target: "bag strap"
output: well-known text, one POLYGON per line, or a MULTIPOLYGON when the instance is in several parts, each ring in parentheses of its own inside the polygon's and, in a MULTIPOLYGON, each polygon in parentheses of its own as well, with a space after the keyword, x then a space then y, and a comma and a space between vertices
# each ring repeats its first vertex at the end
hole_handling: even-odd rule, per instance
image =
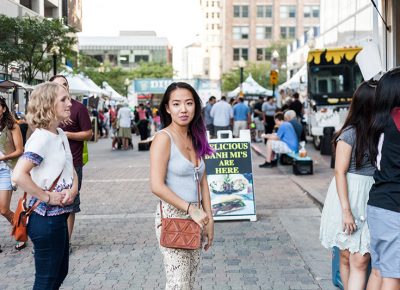
MULTIPOLYGON (((31 207, 26 211, 26 215, 29 216, 37 207, 40 203, 42 201, 38 200, 37 200, 32 207, 31 207)), ((53 191, 57 184, 63 172, 63 170, 59 175, 54 181, 52 185, 48 191, 50 192, 53 191)), ((27 194, 27 192, 24 192, 24 196, 23 197, 24 201, 24 205, 26 204, 27 194)))
MULTIPOLYGON (((200 210, 201 204, 201 188, 200 184, 199 171, 197 166, 198 162, 198 160, 196 160, 196 167, 194 169, 194 177, 196 181, 197 189, 198 203, 198 207, 200 210)), ((161 218, 163 218, 162 203, 161 199, 160 201, 160 210, 161 218)))

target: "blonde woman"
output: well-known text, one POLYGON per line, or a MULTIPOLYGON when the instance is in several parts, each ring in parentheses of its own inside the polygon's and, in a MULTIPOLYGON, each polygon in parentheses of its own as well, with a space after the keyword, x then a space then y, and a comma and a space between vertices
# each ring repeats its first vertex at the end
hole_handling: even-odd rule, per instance
MULTIPOLYGON (((14 118, 10 112, 8 107, 4 98, 0 97, 0 212, 11 224, 14 214, 10 209, 10 205, 12 193, 11 172, 14 167, 19 156, 21 156, 23 152, 23 144, 21 131, 14 118)), ((15 244, 15 249, 20 250, 25 248, 26 244, 22 242, 15 244)))
POLYGON ((36 271, 33 289, 59 289, 68 272, 69 248, 67 220, 69 214, 73 209, 72 203, 78 191, 78 180, 73 165, 73 161, 68 141, 64 132, 59 128, 59 124, 70 116, 71 101, 67 89, 59 84, 46 82, 37 86, 32 93, 28 107, 27 122, 35 130, 27 142, 24 153, 17 163, 12 178, 22 189, 32 195, 29 206, 38 205, 29 219, 28 234, 34 246, 35 269, 36 271), (56 185, 53 191, 49 191, 54 182, 56 185))

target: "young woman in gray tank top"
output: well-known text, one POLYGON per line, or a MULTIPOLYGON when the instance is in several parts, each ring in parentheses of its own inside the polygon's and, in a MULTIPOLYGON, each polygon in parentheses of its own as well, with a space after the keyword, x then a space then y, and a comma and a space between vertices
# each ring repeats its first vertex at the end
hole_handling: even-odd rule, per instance
MULTIPOLYGON (((151 191, 162 200, 162 208, 164 217, 175 217, 193 219, 202 229, 206 241, 204 249, 208 250, 212 245, 214 233, 214 226, 211 208, 210 194, 207 183, 203 158, 206 155, 212 154, 213 150, 207 142, 206 131, 201 112, 201 101, 195 90, 188 83, 179 82, 169 85, 164 95, 159 109, 162 126, 164 129, 157 133, 152 143, 150 154, 151 191), (196 171, 200 175, 201 198, 202 209, 198 208, 197 186, 195 178, 196 171)), ((166 289, 193 289, 196 273, 199 265, 201 249, 191 250, 164 248, 160 244, 160 249, 162 254, 166 273, 166 289)), ((157 203, 155 226, 157 238, 159 241, 161 230, 160 226, 161 221, 159 204, 157 203)))

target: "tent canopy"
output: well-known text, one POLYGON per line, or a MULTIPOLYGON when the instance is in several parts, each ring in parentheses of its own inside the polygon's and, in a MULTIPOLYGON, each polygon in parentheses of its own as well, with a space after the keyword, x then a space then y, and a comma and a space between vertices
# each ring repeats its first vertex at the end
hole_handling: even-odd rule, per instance
POLYGON ((33 89, 33 87, 27 84, 21 82, 8 80, 0 80, 0 91, 6 91, 12 88, 14 88, 18 87, 24 89, 28 91, 32 91, 33 89))
MULTIPOLYGON (((253 79, 251 74, 250 74, 243 83, 242 86, 242 91, 245 97, 246 96, 272 96, 273 92, 272 91, 265 88, 260 85, 253 79)), ((236 97, 239 95, 240 91, 240 86, 234 90, 228 93, 228 97, 236 97)))
POLYGON ((279 89, 287 89, 300 90, 301 87, 307 85, 307 64, 304 64, 291 78, 284 83, 279 86, 279 89))
POLYGON ((94 94, 93 89, 91 88, 81 80, 78 76, 73 76, 75 75, 67 74, 69 75, 65 75, 69 85, 69 90, 71 95, 87 95, 94 94))
POLYGON ((110 94, 110 93, 101 88, 88 77, 83 75, 78 75, 79 78, 91 89, 91 93, 98 95, 108 96, 109 98, 110 94))
POLYGON ((126 101, 126 98, 122 96, 117 92, 105 81, 103 81, 102 85, 104 89, 109 95, 111 100, 120 101, 118 102, 126 101))

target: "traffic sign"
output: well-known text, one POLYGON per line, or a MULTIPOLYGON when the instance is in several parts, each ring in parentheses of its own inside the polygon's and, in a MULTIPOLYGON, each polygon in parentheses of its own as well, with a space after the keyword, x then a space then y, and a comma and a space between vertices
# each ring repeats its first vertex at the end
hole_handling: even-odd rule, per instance
POLYGON ((277 70, 271 70, 270 75, 270 81, 272 85, 277 85, 278 83, 279 78, 279 74, 277 70))

